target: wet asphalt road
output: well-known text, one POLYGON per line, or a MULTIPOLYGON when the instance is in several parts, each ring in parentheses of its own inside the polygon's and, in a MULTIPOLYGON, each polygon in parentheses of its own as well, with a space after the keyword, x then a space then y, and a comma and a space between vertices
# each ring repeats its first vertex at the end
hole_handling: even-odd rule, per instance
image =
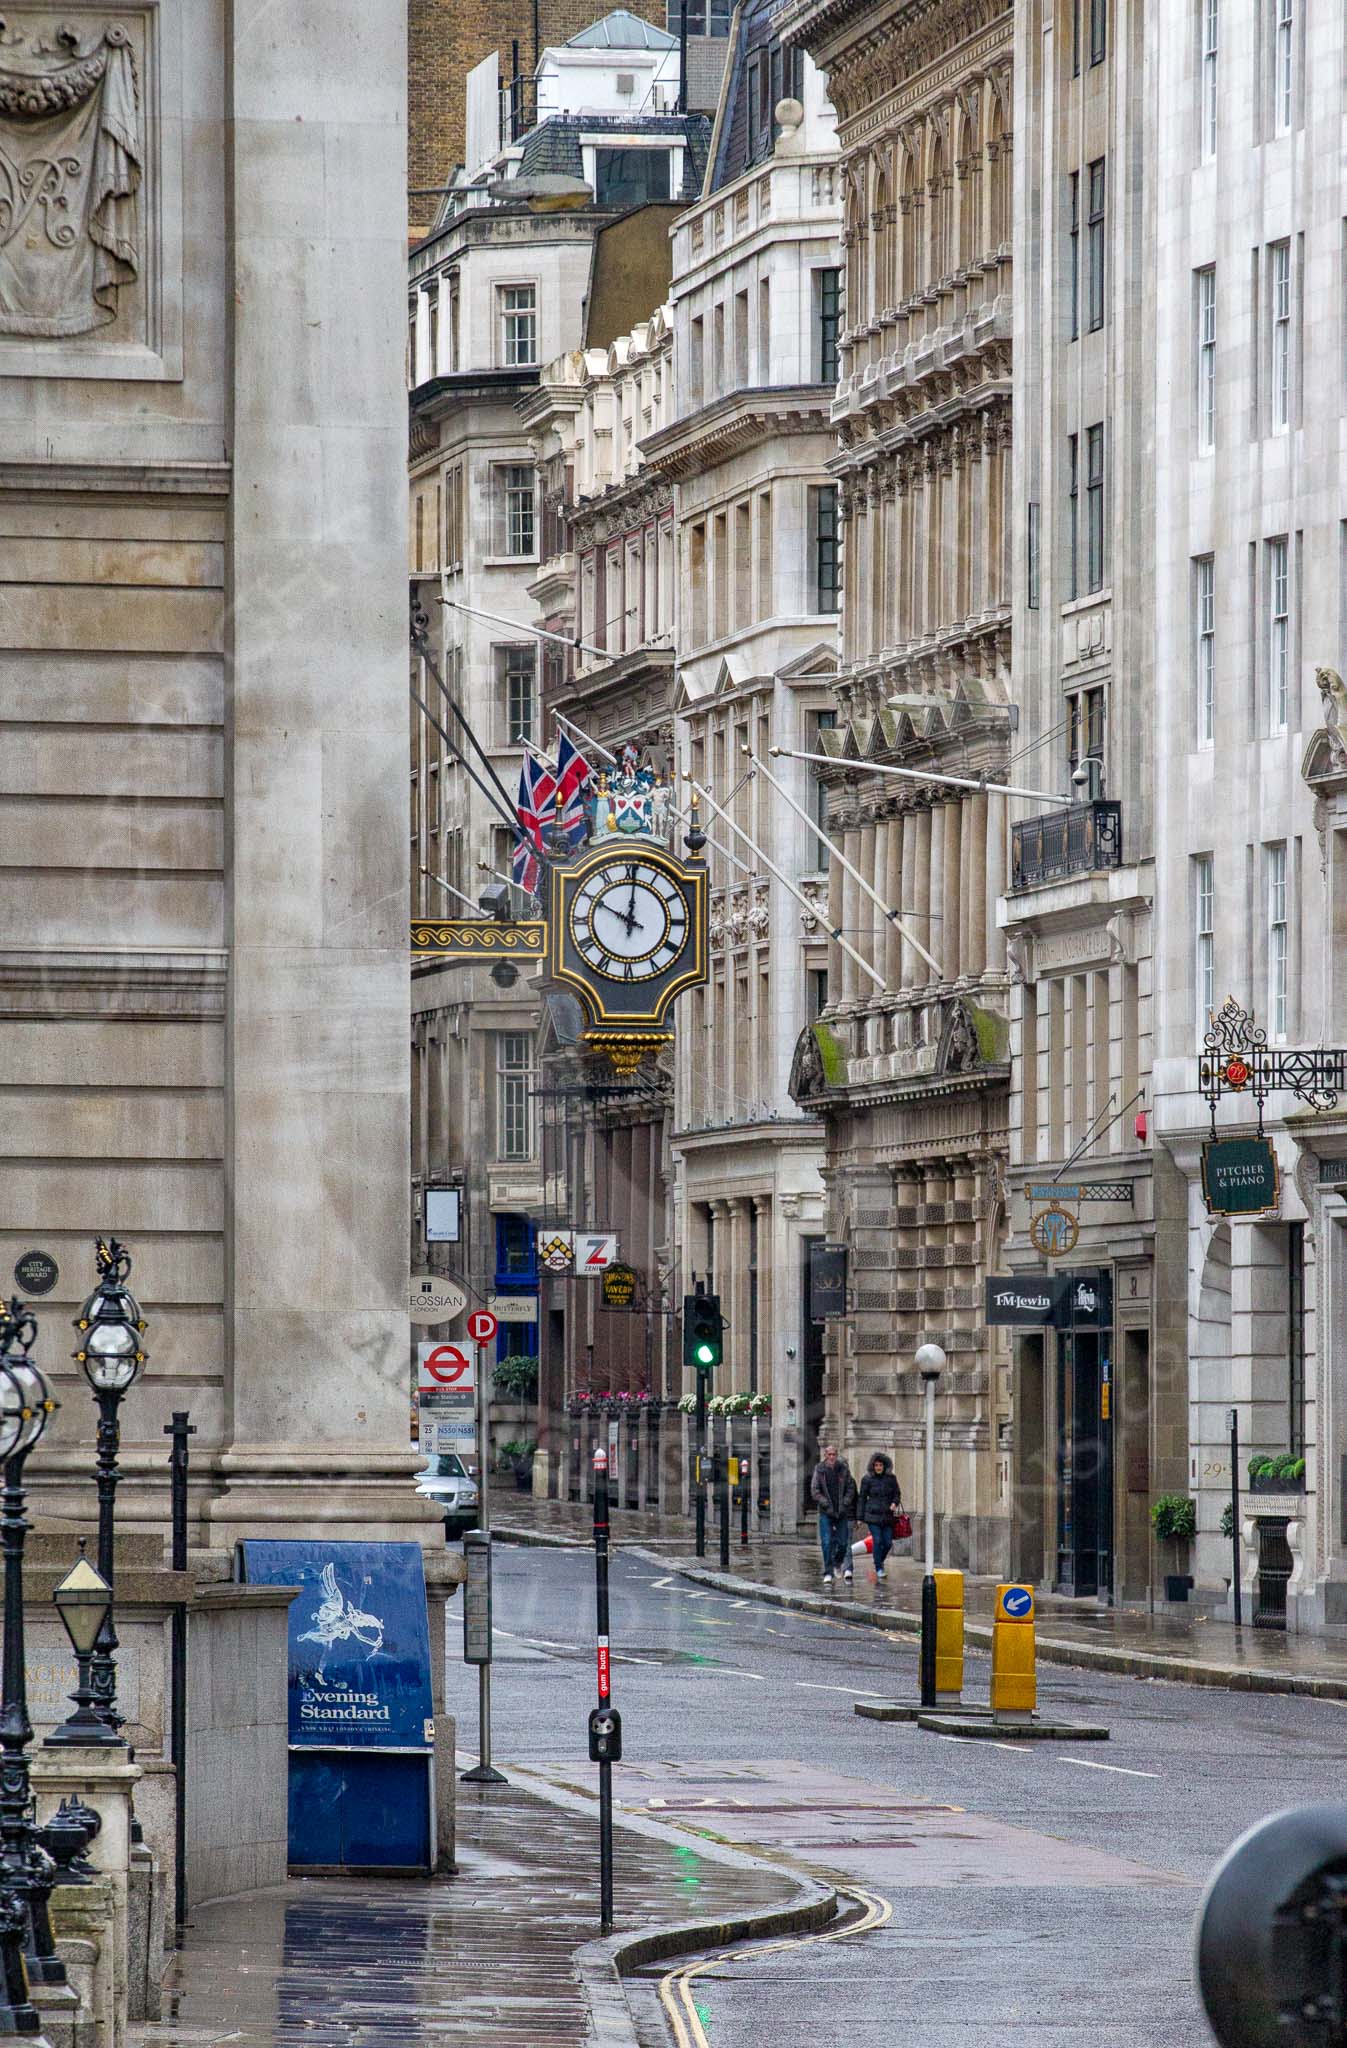
MULTIPOLYGON (((1191 1988, 1191 1922, 1200 1887, 1216 1857, 1251 1822, 1288 1804, 1343 1796, 1347 1781, 1347 1710, 1333 1703, 1217 1691, 1040 1666, 1040 1711, 1110 1725, 1107 1745, 1020 1747, 955 1741, 852 1714, 858 1695, 915 1696, 916 1652, 903 1639, 705 1592, 621 1552, 612 1567, 613 1694, 624 1721, 624 1761, 614 1774, 618 1805, 662 1813, 887 1897, 894 1909, 888 1926, 852 1941, 804 1944, 700 1980, 696 1994, 712 2048, 795 2048, 910 2039, 925 2048, 989 2048, 992 2042, 1063 2048, 1193 2048, 1211 2041, 1191 1988), (921 1828, 923 1801, 961 1810, 935 1831, 921 1828), (737 1784, 724 1765, 754 1766, 737 1784)), ((507 1770, 511 1760, 572 1785, 590 1786, 584 1727, 594 1696, 593 1558, 586 1552, 497 1546, 494 1751, 507 1770)), ((459 1715, 461 1747, 476 1740, 476 1676, 451 1663, 448 1707, 459 1715)), ((964 1698, 986 1699, 988 1660, 969 1657, 964 1698)))

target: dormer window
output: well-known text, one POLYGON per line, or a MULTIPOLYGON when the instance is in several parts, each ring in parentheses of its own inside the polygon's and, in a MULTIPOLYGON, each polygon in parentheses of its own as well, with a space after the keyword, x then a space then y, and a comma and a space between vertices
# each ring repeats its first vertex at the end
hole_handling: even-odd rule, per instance
POLYGON ((595 151, 595 197, 599 207, 631 208, 655 201, 667 201, 672 197, 672 154, 667 148, 620 147, 612 148, 597 147, 595 151))

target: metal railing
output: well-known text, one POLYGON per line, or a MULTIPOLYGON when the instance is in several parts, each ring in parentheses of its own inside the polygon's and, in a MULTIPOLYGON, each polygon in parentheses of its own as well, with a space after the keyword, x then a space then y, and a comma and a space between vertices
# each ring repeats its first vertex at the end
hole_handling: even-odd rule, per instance
POLYGON ((1122 866, 1121 804, 1116 801, 1100 800, 1082 803, 1012 826, 1011 892, 1072 875, 1122 866))

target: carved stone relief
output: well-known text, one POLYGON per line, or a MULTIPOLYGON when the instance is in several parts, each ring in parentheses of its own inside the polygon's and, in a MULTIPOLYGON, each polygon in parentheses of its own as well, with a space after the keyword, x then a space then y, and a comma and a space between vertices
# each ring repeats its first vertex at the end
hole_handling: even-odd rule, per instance
POLYGON ((64 24, 16 26, 0 19, 0 334, 53 339, 87 333, 116 321, 119 294, 138 279, 142 264, 138 199, 143 167, 143 135, 139 80, 131 38, 123 25, 113 20, 89 37, 64 24))

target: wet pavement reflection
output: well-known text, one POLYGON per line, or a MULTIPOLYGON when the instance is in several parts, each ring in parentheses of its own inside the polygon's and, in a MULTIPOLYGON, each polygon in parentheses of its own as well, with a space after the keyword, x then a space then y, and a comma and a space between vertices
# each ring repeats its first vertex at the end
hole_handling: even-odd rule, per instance
MULTIPOLYGON (((197 1910, 171 1973, 165 2020, 129 2030, 135 2048, 395 2048, 472 2041, 498 2048, 543 2048, 586 2041, 589 2009, 572 1955, 597 1935, 598 1855, 596 1830, 588 1816, 557 1808, 514 1784, 490 1788, 459 1786, 458 1876, 425 1881, 301 1879, 197 1910)), ((789 1879, 715 1864, 684 1841, 647 1838, 619 1828, 614 1841, 618 1931, 708 1917, 790 1896, 789 1879)))

